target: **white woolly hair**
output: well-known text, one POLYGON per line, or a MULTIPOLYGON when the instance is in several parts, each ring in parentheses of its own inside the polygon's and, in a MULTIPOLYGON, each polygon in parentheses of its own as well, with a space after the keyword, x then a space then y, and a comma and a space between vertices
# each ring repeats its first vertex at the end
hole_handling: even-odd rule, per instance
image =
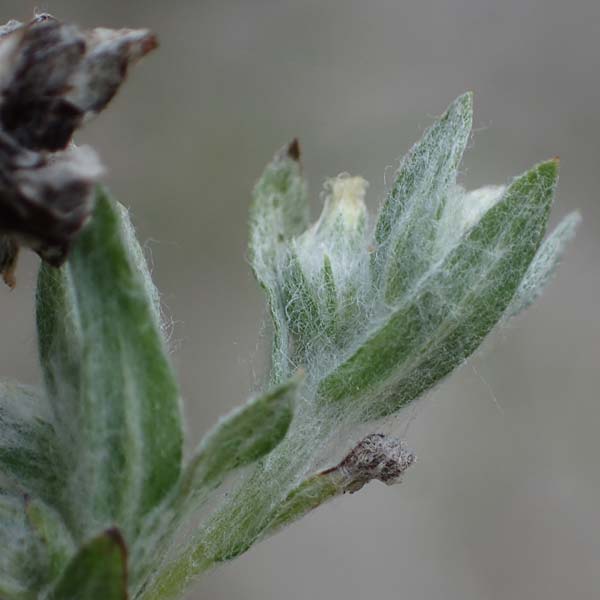
MULTIPOLYGON (((416 369, 429 344, 444 344, 446 331, 472 312, 468 294, 460 295, 456 291, 461 284, 467 289, 501 284, 512 268, 511 264, 496 270, 514 246, 507 232, 501 232, 495 245, 483 254, 469 236, 485 215, 505 197, 509 186, 487 186, 469 192, 456 183, 457 168, 471 130, 470 97, 462 96, 401 163, 398 171, 412 169, 417 175, 396 181, 389 194, 397 197, 402 210, 384 203, 377 224, 370 226, 364 198, 368 185, 363 178, 343 174, 326 182, 323 194, 324 207, 318 221, 280 246, 275 256, 274 275, 268 273, 267 251, 255 245, 271 243, 258 236, 253 239, 253 267, 269 293, 276 334, 283 331, 277 360, 287 361, 288 374, 301 367, 306 373, 306 383, 290 430, 282 443, 245 479, 224 510, 218 512, 203 531, 202 538, 208 555, 236 556, 239 535, 228 533, 260 519, 261 513, 267 523, 269 511, 318 469, 332 464, 367 434, 382 429, 381 414, 375 407, 383 394, 394 394, 394 386, 401 382, 410 389, 427 389, 430 376, 440 367, 436 362, 428 369, 416 369), (408 353, 384 387, 362 402, 351 398, 324 406, 318 397, 321 384, 338 366, 365 351, 365 344, 401 310, 415 310, 420 317, 419 332, 413 332, 415 349, 408 353), (477 262, 462 264, 462 271, 443 269, 458 245, 477 258, 477 262), (399 294, 388 282, 393 281, 395 270, 409 269, 399 294), (445 162, 441 169, 435 156, 441 146, 445 162), (387 212, 391 215, 387 229, 379 224, 387 212), (377 280, 373 275, 374 267, 384 274, 377 280), (454 122, 444 134, 445 123, 454 122), (393 254, 398 246, 405 254, 393 254)), ((567 240, 572 236, 579 216, 571 214, 538 251, 505 313, 508 319, 536 299, 552 273, 567 240)), ((476 334, 466 334, 453 351, 466 358, 481 341, 476 334)), ((526 207, 532 223, 545 223, 544 207, 526 207)), ((263 236, 268 229, 259 221, 255 229, 263 236)), ((534 242, 537 229, 523 234, 534 242)), ((542 194, 552 194, 553 189, 539 189, 542 194)), ((375 363, 382 356, 372 356, 375 363)))

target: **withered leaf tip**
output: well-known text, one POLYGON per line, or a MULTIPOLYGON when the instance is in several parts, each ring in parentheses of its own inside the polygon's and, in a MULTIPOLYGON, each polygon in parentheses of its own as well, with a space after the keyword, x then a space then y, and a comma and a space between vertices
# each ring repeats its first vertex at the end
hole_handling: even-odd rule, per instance
POLYGON ((298 138, 294 138, 288 147, 287 152, 288 155, 293 161, 300 162, 301 152, 299 141, 298 138))

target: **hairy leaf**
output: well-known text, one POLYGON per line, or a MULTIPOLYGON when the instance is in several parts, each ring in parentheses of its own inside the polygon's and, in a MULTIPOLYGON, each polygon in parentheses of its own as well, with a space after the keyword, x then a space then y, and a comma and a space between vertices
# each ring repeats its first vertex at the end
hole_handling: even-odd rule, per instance
POLYGON ((294 403, 302 379, 300 375, 278 386, 264 394, 251 400, 222 419, 201 443, 186 471, 183 485, 191 490, 199 490, 223 479, 226 474, 236 468, 252 463, 270 452, 284 437, 292 420, 294 403))
POLYGON ((551 279, 563 255, 569 241, 574 237, 576 229, 581 219, 579 213, 575 212, 566 216, 543 243, 525 274, 503 318, 509 318, 515 316, 525 310, 538 299, 551 279))
POLYGON ((290 145, 280 151, 267 167, 254 188, 252 205, 250 211, 250 228, 249 251, 250 261, 255 275, 266 294, 273 323, 274 332, 272 354, 273 367, 272 378, 274 383, 279 383, 290 375, 287 354, 289 342, 284 303, 278 285, 281 266, 279 262, 282 252, 285 252, 286 242, 303 231, 308 222, 308 207, 306 183, 302 175, 299 161, 300 153, 298 142, 294 140, 290 145))
POLYGON ((362 416, 378 417, 389 414, 418 396, 445 376, 473 352, 501 317, 512 298, 536 252, 544 233, 557 179, 557 161, 549 161, 541 164, 515 180, 498 203, 494 205, 451 253, 431 271, 383 325, 368 337, 353 355, 320 383, 320 395, 328 402, 344 402, 361 405, 362 416))
MULTIPOLYGON (((142 577, 151 570, 156 571, 156 566, 170 550, 174 550, 173 542, 186 524, 185 518, 203 506, 209 492, 222 483, 227 474, 233 470, 250 464, 269 454, 285 437, 293 416, 293 409, 303 377, 300 373, 290 380, 251 400, 222 419, 202 441, 184 473, 179 493, 172 503, 173 517, 165 522, 150 522, 147 533, 143 533, 141 542, 134 547, 133 557, 142 568, 142 577), (148 552, 142 539, 155 534, 160 534, 162 552, 148 552)), ((184 551, 184 555, 190 557, 196 552, 192 545, 184 551)), ((138 575, 134 573, 135 580, 138 575)))
POLYGON ((425 134, 403 159, 392 188, 380 211, 375 231, 375 252, 372 259, 373 276, 376 286, 382 288, 386 302, 393 304, 408 290, 423 273, 432 253, 437 224, 448 194, 456 179, 457 170, 469 138, 472 124, 472 93, 466 93, 455 100, 440 119, 425 134))
POLYGON ((326 321, 326 317, 322 316, 318 298, 305 273, 295 248, 290 247, 284 263, 285 274, 282 278, 281 291, 281 297, 283 301, 287 323, 292 339, 293 355, 296 360, 304 361, 306 352, 310 352, 310 343, 317 337, 322 334, 326 321))
POLYGON ((46 400, 39 391, 31 387, 4 382, 0 384, 0 473, 12 482, 21 493, 38 496, 54 504, 58 502, 60 488, 64 481, 64 471, 50 411, 46 400))
POLYGON ((41 361, 48 391, 56 416, 64 457, 68 464, 69 479, 64 495, 70 502, 73 524, 79 534, 90 533, 114 523, 120 524, 127 535, 135 530, 141 518, 159 503, 179 479, 182 439, 179 393, 159 329, 155 293, 144 268, 140 268, 140 252, 125 213, 104 191, 99 191, 94 217, 79 239, 67 266, 58 270, 42 266, 38 286, 37 311, 41 361))

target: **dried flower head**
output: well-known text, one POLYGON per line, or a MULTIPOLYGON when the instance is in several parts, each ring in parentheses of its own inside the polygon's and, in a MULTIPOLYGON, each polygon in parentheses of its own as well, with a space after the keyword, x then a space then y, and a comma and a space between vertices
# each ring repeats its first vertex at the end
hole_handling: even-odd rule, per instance
POLYGON ((376 479, 388 485, 392 485, 399 482, 404 473, 416 460, 415 456, 400 439, 377 433, 367 436, 356 445, 342 461, 339 465, 324 472, 323 475, 336 474, 342 477, 345 492, 353 493, 359 490, 372 480, 376 479))
POLYGON ((99 160, 90 148, 75 148, 72 144, 72 135, 87 119, 103 110, 114 96, 127 75, 129 66, 157 47, 156 37, 147 30, 113 30, 100 28, 85 32, 72 25, 62 23, 48 14, 40 14, 27 24, 11 21, 0 28, 0 229, 3 235, 0 245, 0 270, 8 285, 14 285, 14 270, 19 246, 23 244, 32 248, 46 261, 53 265, 60 265, 65 259, 74 238, 91 214, 93 186, 102 171, 99 160))

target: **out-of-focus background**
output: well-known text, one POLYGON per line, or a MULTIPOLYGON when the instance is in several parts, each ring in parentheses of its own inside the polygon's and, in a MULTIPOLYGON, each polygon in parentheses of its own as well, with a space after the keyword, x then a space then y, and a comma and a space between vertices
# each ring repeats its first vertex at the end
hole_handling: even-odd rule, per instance
MULTIPOLYGON (((326 506, 203 579, 189 594, 189 599, 220 600, 358 600, 381 597, 416 600, 589 600, 600 594, 600 195, 600 3, 596 0, 174 0, 159 2, 136 0, 2 0, 0 19, 27 19, 35 6, 86 26, 148 26, 160 34, 162 48, 138 67, 110 109, 78 137, 96 146, 109 169, 107 180, 118 197, 131 208, 141 239, 145 241, 173 328, 174 361, 180 373, 191 435, 196 439, 223 413, 241 402, 260 379, 264 363, 263 301, 246 262, 246 218, 251 186, 272 153, 295 135, 301 139, 316 212, 323 178, 348 170, 371 181, 370 198, 374 208, 384 192, 384 174, 456 95, 468 89, 475 91, 475 134, 463 167, 462 182, 468 186, 504 182, 544 158, 561 155, 561 178, 553 220, 578 207, 584 222, 552 286, 532 310, 489 339, 482 350, 446 382, 405 414, 401 431, 421 458, 400 486, 388 488, 378 483, 326 506)), ((3 376, 38 382, 33 311, 36 258, 28 255, 21 263, 17 290, 1 289, 0 360, 3 376)))

